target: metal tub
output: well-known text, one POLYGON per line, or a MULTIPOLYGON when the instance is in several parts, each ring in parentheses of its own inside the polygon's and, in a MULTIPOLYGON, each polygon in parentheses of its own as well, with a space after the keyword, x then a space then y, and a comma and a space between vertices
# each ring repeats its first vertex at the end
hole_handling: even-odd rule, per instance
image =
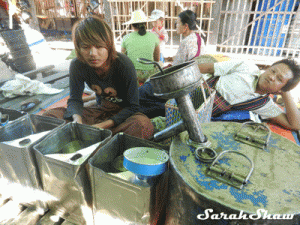
MULTIPOLYGON (((255 143, 246 139, 244 143, 235 139, 235 134, 241 135, 243 133, 241 129, 242 124, 231 122, 215 122, 201 124, 203 131, 211 143, 210 148, 214 149, 219 154, 229 151, 234 152, 226 155, 215 165, 227 170, 212 177, 211 172, 216 170, 208 169, 213 162, 203 162, 195 157, 195 148, 187 145, 188 133, 184 132, 174 138, 170 148, 170 171, 168 204, 165 225, 181 224, 188 225, 204 224, 253 225, 298 225, 300 221, 300 194, 299 190, 300 182, 300 147, 295 143, 275 133, 271 133, 267 146, 262 149, 255 143), (249 172, 250 165, 248 161, 235 152, 245 154, 254 164, 254 169, 248 182, 241 187, 237 188, 231 185, 232 177, 241 175, 246 176, 249 172)), ((260 129, 247 129, 245 133, 251 138, 260 136, 260 129)))
POLYGON ((107 144, 100 148, 98 152, 89 160, 89 170, 92 187, 94 224, 141 224, 139 225, 148 224, 156 225, 160 223, 164 214, 167 192, 167 172, 157 177, 153 186, 142 186, 136 183, 132 182, 131 178, 132 174, 127 177, 120 178, 121 173, 115 170, 112 164, 116 158, 123 155, 123 152, 130 148, 137 147, 149 147, 163 150, 167 150, 167 148, 152 142, 127 135, 123 133, 119 133, 112 138, 107 144))
MULTIPOLYGON (((18 183, 24 186, 34 188, 41 188, 41 183, 37 168, 36 162, 32 151, 32 147, 37 141, 45 136, 47 132, 57 129, 65 123, 65 121, 54 118, 28 114, 9 123, 5 126, 0 128, 0 175, 11 182, 18 183)), ((19 115, 15 114, 13 115, 17 116, 19 115)))
POLYGON ((106 143, 110 139, 112 134, 110 130, 100 129, 87 125, 75 123, 68 123, 60 129, 48 135, 33 147, 41 176, 43 186, 43 190, 57 199, 46 203, 53 213, 75 224, 91 224, 92 220, 92 212, 91 208, 92 202, 91 187, 86 167, 89 157, 96 152, 98 148, 106 143), (88 147, 92 147, 92 153, 79 164, 73 164, 69 162, 65 162, 53 157, 53 155, 58 154, 67 155, 71 150, 76 153, 81 150, 88 147))

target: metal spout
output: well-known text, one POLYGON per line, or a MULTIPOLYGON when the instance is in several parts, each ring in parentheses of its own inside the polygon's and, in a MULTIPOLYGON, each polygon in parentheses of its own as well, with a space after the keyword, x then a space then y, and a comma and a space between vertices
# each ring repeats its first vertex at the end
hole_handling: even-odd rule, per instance
POLYGON ((183 122, 184 122, 189 134, 191 140, 197 143, 203 143, 207 141, 207 140, 203 133, 201 128, 201 124, 197 117, 196 113, 193 106, 190 96, 187 94, 182 96, 175 99, 177 103, 178 107, 179 110, 182 116, 183 122))
POLYGON ((154 134, 153 141, 158 142, 165 140, 173 136, 177 135, 182 132, 186 130, 186 127, 183 121, 182 120, 178 122, 157 133, 154 134))

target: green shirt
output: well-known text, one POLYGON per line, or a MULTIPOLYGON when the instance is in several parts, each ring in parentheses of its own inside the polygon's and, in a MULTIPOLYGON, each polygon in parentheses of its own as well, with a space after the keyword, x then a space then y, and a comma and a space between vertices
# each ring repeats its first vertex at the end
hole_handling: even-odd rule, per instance
POLYGON ((123 39, 121 46, 122 48, 126 49, 126 53, 133 63, 136 70, 151 70, 155 67, 152 65, 148 65, 140 63, 136 60, 139 58, 144 58, 149 60, 154 61, 154 56, 153 58, 155 47, 159 45, 159 40, 157 36, 155 34, 148 32, 144 35, 143 36, 139 35, 137 31, 131 33, 126 35, 123 39))

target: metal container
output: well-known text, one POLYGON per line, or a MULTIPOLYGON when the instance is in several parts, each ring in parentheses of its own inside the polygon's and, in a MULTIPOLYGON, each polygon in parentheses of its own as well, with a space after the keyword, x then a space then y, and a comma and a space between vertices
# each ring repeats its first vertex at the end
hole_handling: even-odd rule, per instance
POLYGON ((111 137, 112 133, 110 130, 100 129, 87 125, 75 123, 68 123, 59 129, 46 136, 43 140, 33 146, 39 169, 41 176, 43 186, 43 190, 56 198, 56 201, 47 202, 48 206, 53 213, 65 219, 70 222, 77 224, 91 224, 92 220, 92 212, 91 208, 92 202, 91 187, 86 166, 91 155, 95 153, 99 147, 105 144, 111 137), (95 146, 92 153, 80 163, 65 162, 50 156, 56 154, 73 154, 91 146, 95 146))
POLYGON ((3 116, 3 114, 7 114, 9 117, 9 122, 11 122, 23 116, 27 115, 27 113, 23 111, 19 111, 10 109, 2 108, 0 106, 0 112, 3 116))
POLYGON ((174 66, 170 67, 164 70, 153 75, 150 79, 151 84, 153 88, 154 95, 166 99, 175 98, 180 97, 185 94, 189 93, 197 87, 200 86, 202 76, 198 67, 197 63, 194 61, 190 61, 174 66))
POLYGON ((94 224, 118 224, 117 221, 121 224, 161 224, 162 217, 164 214, 167 192, 167 177, 168 171, 152 179, 152 184, 145 180, 138 179, 134 174, 129 171, 121 172, 114 168, 114 161, 128 149, 139 147, 148 147, 167 151, 166 147, 163 147, 156 143, 130 136, 122 133, 116 135, 93 156, 89 161, 90 174, 92 186, 93 204, 94 224))
POLYGON ((211 174, 215 169, 210 169, 213 163, 206 161, 201 161, 195 157, 197 151, 192 147, 185 144, 188 137, 187 132, 182 133, 174 139, 170 148, 170 169, 168 205, 165 225, 176 224, 192 225, 199 224, 247 224, 251 225, 258 224, 299 224, 300 206, 299 202, 300 196, 299 188, 300 184, 300 147, 294 143, 273 132, 263 141, 261 129, 247 128, 244 133, 241 129, 243 124, 231 122, 215 122, 211 123, 201 124, 203 131, 211 143, 210 147, 218 154, 231 150, 246 155, 254 165, 254 169, 248 183, 244 184, 242 179, 241 185, 237 188, 233 186, 233 177, 248 174, 251 167, 248 161, 238 154, 230 153, 216 164, 227 169, 212 177, 211 174), (293 214, 293 219, 273 219, 277 215, 289 217, 293 214), (247 137, 242 141, 245 133, 247 137), (231 214, 231 218, 238 219, 228 219, 231 214))
POLYGON ((0 34, 6 43, 9 49, 12 56, 14 65, 16 68, 17 72, 22 73, 37 69, 36 68, 36 63, 35 63, 27 42, 25 37, 24 30, 20 29, 18 30, 5 30, 0 32, 0 34))
MULTIPOLYGON (((9 123, 0 129, 0 172, 4 178, 12 182, 18 183, 26 187, 39 188, 41 187, 41 183, 37 168, 36 162, 33 153, 32 147, 38 140, 43 138, 48 132, 57 129, 65 123, 65 121, 54 118, 28 114, 9 123)), ((18 113, 11 117, 22 115, 18 113)))

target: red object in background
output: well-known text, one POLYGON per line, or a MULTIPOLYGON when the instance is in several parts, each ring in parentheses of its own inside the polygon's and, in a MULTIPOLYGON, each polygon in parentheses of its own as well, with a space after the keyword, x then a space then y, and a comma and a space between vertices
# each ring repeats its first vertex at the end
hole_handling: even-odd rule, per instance
POLYGON ((1 7, 7 11, 8 11, 8 7, 9 7, 7 2, 6 2, 2 0, 0 0, 0 7, 1 7))
POLYGON ((294 142, 295 143, 297 143, 293 135, 292 131, 281 127, 277 125, 271 123, 267 123, 269 128, 270 128, 271 131, 282 136, 283 137, 284 137, 294 142))

